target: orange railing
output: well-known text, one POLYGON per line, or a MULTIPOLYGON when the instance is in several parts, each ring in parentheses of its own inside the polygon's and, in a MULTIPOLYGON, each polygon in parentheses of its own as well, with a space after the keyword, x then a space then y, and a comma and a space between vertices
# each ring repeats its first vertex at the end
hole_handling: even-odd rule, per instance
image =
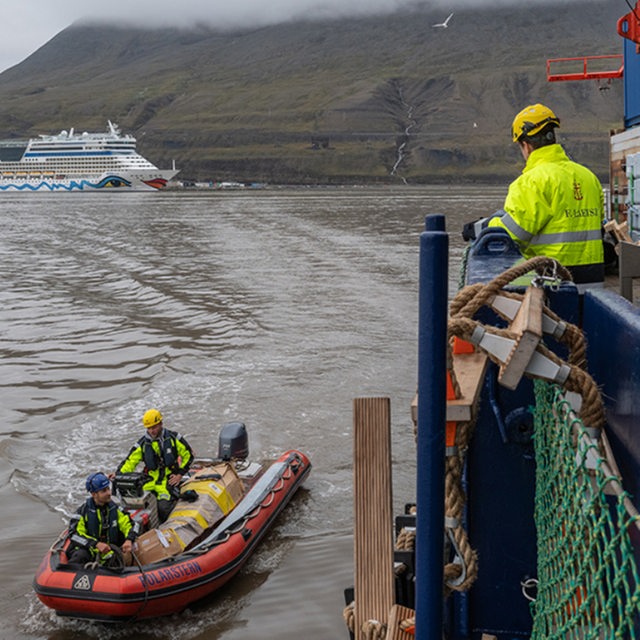
POLYGON ((604 79, 621 78, 623 74, 624 63, 622 54, 611 54, 613 55, 590 56, 567 58, 557 58, 547 60, 547 81, 559 81, 604 79), (611 69, 606 67, 613 65, 614 63, 618 64, 617 68, 611 69))

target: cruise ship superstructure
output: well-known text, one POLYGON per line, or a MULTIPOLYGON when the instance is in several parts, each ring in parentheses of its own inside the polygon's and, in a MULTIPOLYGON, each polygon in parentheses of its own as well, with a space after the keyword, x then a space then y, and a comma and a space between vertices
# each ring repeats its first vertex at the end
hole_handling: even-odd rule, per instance
POLYGON ((136 151, 136 139, 130 135, 123 135, 115 124, 109 121, 107 131, 103 133, 74 133, 73 129, 54 135, 44 135, 25 141, 0 141, 0 192, 90 191, 103 188, 121 189, 125 191, 157 190, 166 186, 168 181, 178 173, 177 169, 160 170, 136 151))

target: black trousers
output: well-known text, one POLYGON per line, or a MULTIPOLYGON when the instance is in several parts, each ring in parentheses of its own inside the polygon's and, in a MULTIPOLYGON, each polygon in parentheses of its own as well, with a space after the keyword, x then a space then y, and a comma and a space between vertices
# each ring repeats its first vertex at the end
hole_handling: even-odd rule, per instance
POLYGON ((174 507, 177 501, 177 498, 173 498, 169 499, 162 499, 157 501, 158 515, 159 522, 162 523, 166 521, 174 507))
MULTIPOLYGON (((77 547, 67 551, 67 557, 69 565, 80 568, 84 567, 87 563, 91 563, 98 559, 98 553, 93 554, 87 549, 77 547)), ((105 559, 101 564, 106 567, 113 567, 118 566, 119 561, 117 557, 113 556, 114 557, 105 559)))

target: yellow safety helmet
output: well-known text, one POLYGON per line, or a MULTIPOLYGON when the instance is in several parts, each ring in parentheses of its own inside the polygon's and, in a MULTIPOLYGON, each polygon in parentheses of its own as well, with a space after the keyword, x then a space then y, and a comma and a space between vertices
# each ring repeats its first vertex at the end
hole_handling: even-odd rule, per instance
POLYGON ((549 124, 559 128, 560 120, 556 116, 551 109, 541 104, 535 104, 526 107, 520 112, 515 117, 512 124, 512 136, 513 142, 517 142, 525 136, 533 136, 549 124))
POLYGON ((163 419, 162 415, 159 410, 155 409, 148 409, 144 414, 142 420, 144 427, 148 429, 154 427, 161 422, 163 419))

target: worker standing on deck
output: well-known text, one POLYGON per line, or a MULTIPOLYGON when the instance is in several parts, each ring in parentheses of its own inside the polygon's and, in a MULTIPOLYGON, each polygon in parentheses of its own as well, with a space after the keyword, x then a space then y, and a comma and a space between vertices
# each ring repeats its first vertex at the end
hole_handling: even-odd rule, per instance
POLYGON ((183 477, 188 471, 193 459, 193 453, 189 444, 182 435, 164 428, 162 415, 158 409, 150 409, 143 414, 142 422, 147 432, 131 449, 127 457, 120 465, 116 474, 134 472, 140 463, 144 463, 144 470, 150 476, 150 480, 144 484, 143 488, 154 493, 158 500, 158 514, 160 522, 165 522, 179 496, 179 485, 183 477))
POLYGON ((512 126, 512 139, 518 145, 526 163, 521 175, 510 185, 502 214, 491 218, 488 227, 503 227, 520 248, 525 258, 543 255, 557 260, 570 271, 580 293, 587 287, 604 286, 604 257, 602 235, 602 225, 604 218, 604 196, 601 183, 589 169, 569 159, 562 146, 556 142, 555 128, 559 127, 559 120, 551 109, 541 104, 534 104, 525 108, 515 116, 512 126))

